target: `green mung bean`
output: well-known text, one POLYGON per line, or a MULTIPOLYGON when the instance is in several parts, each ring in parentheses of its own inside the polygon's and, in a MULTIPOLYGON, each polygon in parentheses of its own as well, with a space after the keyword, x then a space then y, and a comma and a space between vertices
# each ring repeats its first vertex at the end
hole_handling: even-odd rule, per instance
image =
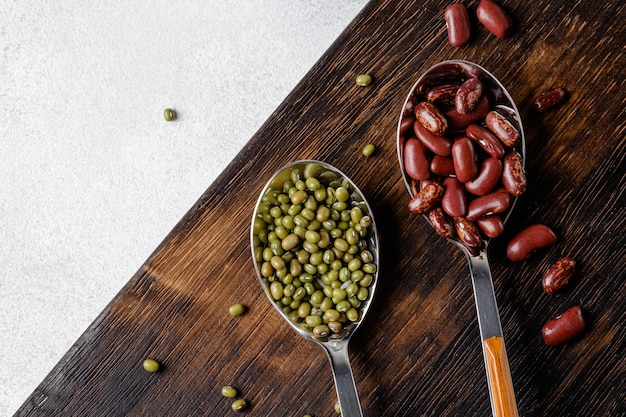
POLYGON ((229 314, 232 316, 239 316, 245 313, 246 311, 246 307, 242 304, 240 302, 229 307, 229 314))

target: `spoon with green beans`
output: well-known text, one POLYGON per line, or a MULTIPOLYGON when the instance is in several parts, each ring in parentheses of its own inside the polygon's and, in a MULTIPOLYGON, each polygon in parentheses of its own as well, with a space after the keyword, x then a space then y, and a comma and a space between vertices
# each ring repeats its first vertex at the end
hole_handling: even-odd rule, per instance
POLYGON ((346 417, 363 416, 348 356, 348 342, 361 323, 371 303, 378 276, 378 236, 371 208, 361 192, 349 178, 336 168, 324 162, 312 160, 303 160, 290 163, 276 172, 262 190, 254 212, 251 228, 251 246, 255 268, 263 289, 275 308, 293 329, 305 338, 323 347, 329 356, 342 415, 346 417))

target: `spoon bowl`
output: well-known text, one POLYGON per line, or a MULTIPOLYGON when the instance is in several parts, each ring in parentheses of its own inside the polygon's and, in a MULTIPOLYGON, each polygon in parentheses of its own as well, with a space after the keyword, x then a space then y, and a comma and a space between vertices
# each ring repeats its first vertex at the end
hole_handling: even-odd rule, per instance
MULTIPOLYGON (((487 248, 490 241, 480 230, 475 221, 467 221, 464 216, 449 216, 439 209, 439 218, 445 217, 450 233, 445 237, 462 250, 468 261, 472 280, 477 311, 492 411, 494 417, 503 417, 518 416, 514 392, 487 255, 487 248), (468 240, 464 234, 469 231, 475 237, 468 240)), ((420 181, 411 178, 406 171, 404 150, 407 142, 415 133, 412 123, 419 123, 413 115, 413 109, 418 102, 427 101, 428 93, 436 87, 447 86, 459 86, 469 79, 478 78, 483 85, 482 94, 489 102, 490 108, 505 117, 519 133, 519 140, 513 146, 505 147, 507 152, 516 152, 521 158, 521 164, 519 168, 525 179, 524 164, 526 153, 524 132, 520 114, 510 94, 495 76, 479 65, 469 61, 453 60, 436 64, 423 73, 412 87, 404 103, 397 127, 397 152, 403 180, 411 198, 415 199, 421 188, 420 181)), ((510 203, 505 211, 497 214, 501 228, 510 217, 517 198, 509 195, 510 203)), ((452 143, 465 135, 465 126, 454 126, 455 132, 449 136, 452 143)), ((471 122, 484 126, 484 117, 471 122)), ((436 227, 427 213, 422 214, 430 224, 436 227)), ((454 116, 454 110, 449 109, 445 114, 454 116)), ((474 145, 478 152, 483 152, 478 146, 474 145)))
POLYGON ((360 325, 369 309, 376 286, 379 268, 378 234, 371 208, 361 191, 346 175, 331 165, 317 160, 300 160, 288 164, 274 173, 261 192, 254 211, 251 228, 251 247, 256 272, 263 289, 277 311, 298 334, 324 348, 330 360, 339 401, 343 416, 353 417, 363 416, 349 362, 348 349, 349 340, 360 325), (305 226, 292 224, 291 219, 301 222, 297 217, 301 207, 314 207, 318 202, 317 215, 305 226), (305 227, 317 233, 307 234, 297 226, 305 227), (326 210, 320 206, 328 207, 331 216, 324 221, 326 210), (326 296, 321 304, 317 298, 321 294, 326 296), (292 284, 296 289, 291 297, 292 289, 286 290, 292 284), (325 250, 319 263, 320 255, 312 255, 325 250), (280 248, 273 237, 272 232, 280 242, 280 248), (289 272, 281 272, 283 264, 290 265, 283 267, 289 272), (302 275, 291 274, 301 269, 302 275), (283 210, 268 209, 272 205, 283 210), (299 234, 298 243, 291 247, 295 240, 299 234), (297 265, 290 268, 295 259, 297 265), (346 305, 350 305, 348 310, 343 311, 346 305), (324 241, 327 234, 331 240, 324 241))

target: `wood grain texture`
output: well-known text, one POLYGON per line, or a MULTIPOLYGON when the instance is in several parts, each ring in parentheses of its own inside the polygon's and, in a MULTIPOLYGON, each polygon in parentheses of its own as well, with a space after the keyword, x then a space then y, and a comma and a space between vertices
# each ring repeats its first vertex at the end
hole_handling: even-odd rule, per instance
MULTIPOLYGON (((351 343, 351 361, 365 416, 487 416, 490 408, 469 271, 464 256, 454 246, 437 237, 422 218, 410 215, 396 157, 395 134, 399 113, 408 90, 423 70, 444 59, 468 59, 492 71, 510 91, 522 113, 527 136, 529 191, 522 197, 504 236, 490 244, 490 260, 520 416, 625 416, 626 334, 626 195, 626 46, 626 4, 622 1, 499 1, 516 22, 513 36, 500 41, 475 22, 471 44, 458 49, 448 45, 443 12, 449 2, 374 0, 357 17, 204 194, 17 412, 16 416, 204 416, 231 415, 230 401, 219 394, 222 385, 233 384, 250 403, 247 416, 332 416, 336 396, 327 358, 319 347, 298 337, 271 307, 256 278, 249 248, 249 224, 257 195, 273 171, 294 159, 315 158, 331 163, 351 177, 368 197, 377 218, 381 241, 381 279, 367 319, 351 343), (505 258, 506 241, 516 232, 533 223, 548 223, 558 234, 559 242, 522 263, 512 263, 505 258), (576 342, 548 348, 541 339, 541 325, 574 304, 582 305, 589 322, 588 330, 576 342), (571 283, 556 297, 542 291, 541 276, 551 263, 561 256, 573 256, 580 265, 571 283), (532 110, 536 94, 558 84, 571 92, 565 105, 541 115, 532 110), (152 375, 140 368, 145 357, 156 358, 164 367, 152 375), (247 315, 231 318, 227 308, 238 301, 250 306, 247 315), (366 89, 355 85, 354 78, 361 73, 371 73, 376 81, 366 89), (365 159, 360 151, 367 142, 378 145, 376 156, 365 159)), ((467 4, 474 11, 478 0, 467 4)))

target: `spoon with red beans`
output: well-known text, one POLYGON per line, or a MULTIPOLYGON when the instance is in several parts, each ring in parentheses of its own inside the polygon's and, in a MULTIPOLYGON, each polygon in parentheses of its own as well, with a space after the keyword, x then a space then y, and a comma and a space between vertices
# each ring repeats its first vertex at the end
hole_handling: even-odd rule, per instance
POLYGON ((403 179, 410 195, 408 208, 412 213, 424 215, 439 235, 459 247, 467 257, 472 279, 493 417, 518 416, 514 391, 487 254, 489 241, 501 235, 517 198, 526 191, 527 182, 524 168, 525 154, 525 140, 520 114, 511 96, 494 75, 475 63, 456 60, 441 62, 428 69, 414 84, 404 103, 398 124, 397 137, 397 152, 403 179))

